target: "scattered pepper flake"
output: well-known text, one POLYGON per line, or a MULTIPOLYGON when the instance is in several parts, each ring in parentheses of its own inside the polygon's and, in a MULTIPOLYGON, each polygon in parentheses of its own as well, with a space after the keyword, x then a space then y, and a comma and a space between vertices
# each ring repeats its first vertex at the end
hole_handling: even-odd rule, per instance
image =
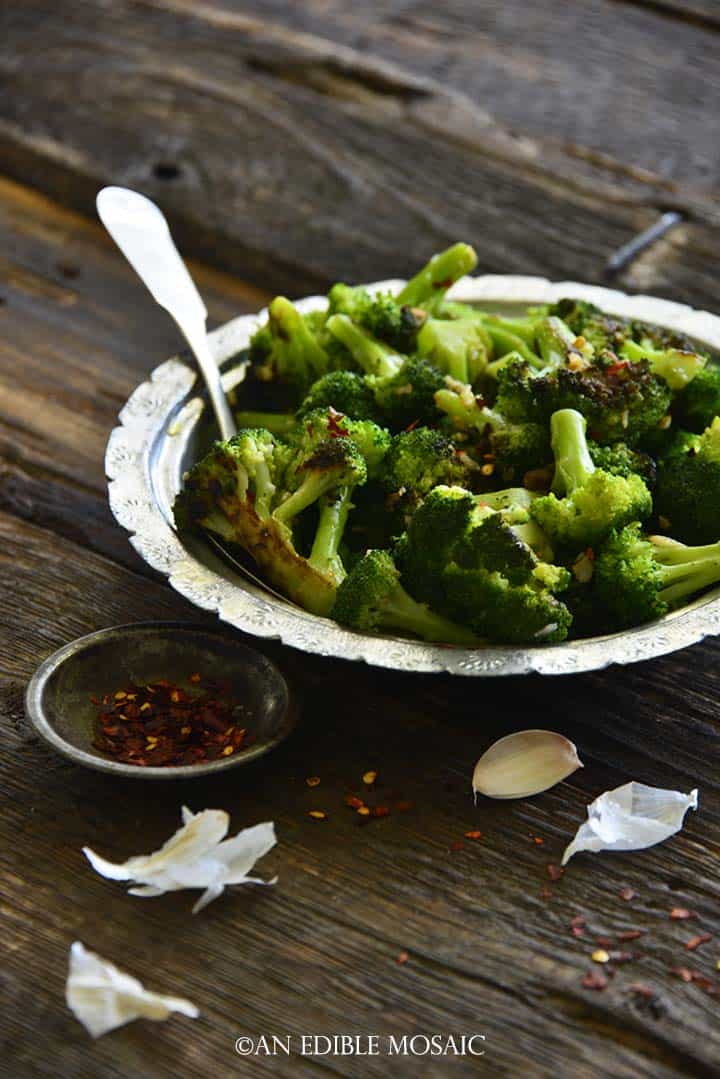
POLYGON ((571 932, 574 937, 579 938, 584 937, 584 928, 581 926, 574 925, 576 926, 571 926, 571 932))
POLYGON ((366 805, 362 805, 357 808, 357 815, 364 817, 369 817, 371 811, 366 805))
POLYGON ((606 950, 602 949, 597 949, 592 953, 591 958, 594 962, 602 964, 608 963, 610 960, 610 954, 606 950))
POLYGON ((199 684, 201 680, 201 675, 197 672, 195 672, 190 675, 189 681, 194 684, 199 684))
POLYGON ((629 930, 617 933, 616 938, 619 942, 625 942, 634 940, 639 938, 645 934, 646 930, 633 929, 635 930, 629 930))
POLYGON ((542 837, 536 836, 533 839, 534 844, 538 845, 542 845, 544 844, 544 840, 542 837))
POLYGON ((319 820, 324 820, 328 817, 325 812, 320 810, 312 810, 307 813, 312 819, 319 820))
POLYGON ((636 897, 638 893, 630 886, 624 886, 618 894, 621 899, 626 902, 629 902, 636 897))
POLYGON ((405 950, 399 953, 396 959, 396 963, 399 965, 403 965, 408 962, 409 956, 405 950))
POLYGON ((464 844, 460 841, 453 841, 450 846, 451 851, 461 851, 465 849, 464 844))
POLYGON ((604 990, 607 986, 608 982, 606 976, 599 971, 589 971, 584 976, 582 980, 582 987, 595 990, 604 990))
POLYGON ((652 999, 657 996, 657 992, 651 988, 641 983, 633 983, 628 986, 629 992, 647 999, 652 999))
POLYGON ((684 982, 689 983, 693 980, 693 972, 685 967, 672 968, 671 972, 681 978, 684 982))
POLYGON ((612 937, 605 936, 598 936, 594 939, 597 945, 602 948, 611 948, 614 942, 612 937))
POLYGON ((313 788, 318 786, 321 782, 320 777, 316 776, 311 776, 306 779, 306 783, 308 787, 313 788))
POLYGON ((586 923, 586 919, 584 915, 577 915, 570 921, 570 926, 573 928, 580 928, 584 927, 586 923))
POLYGON ((482 832, 478 830, 472 830, 464 833, 465 837, 472 840, 477 840, 482 838, 482 832))
POLYGON ((370 809, 370 816, 374 818, 380 818, 388 816, 390 813, 389 807, 380 805, 370 809))
POLYGON ((358 810, 365 805, 364 804, 363 800, 358 797, 354 795, 347 795, 345 798, 345 804, 350 808, 358 810))
POLYGON ((377 778, 377 771, 371 770, 363 774, 362 781, 367 786, 373 786, 377 778))
POLYGON ((670 912, 669 917, 674 920, 685 920, 695 916, 693 912, 685 908, 675 907, 670 912))
POLYGON ((711 940, 713 936, 709 933, 703 933, 695 936, 686 942, 685 949, 689 951, 693 951, 703 944, 711 940))
POLYGON ((557 865, 551 863, 546 866, 547 875, 551 881, 556 882, 562 878, 564 874, 564 869, 557 865))

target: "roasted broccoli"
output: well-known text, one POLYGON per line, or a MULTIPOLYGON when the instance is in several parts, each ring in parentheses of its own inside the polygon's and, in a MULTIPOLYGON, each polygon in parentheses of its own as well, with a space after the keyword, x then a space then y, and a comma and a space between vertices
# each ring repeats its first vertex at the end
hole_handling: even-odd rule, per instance
POLYGON ((693 547, 659 536, 643 537, 639 524, 632 524, 612 534, 597 554, 594 573, 594 589, 598 600, 608 615, 614 628, 619 629, 639 624, 661 616, 702 590, 720 581, 720 542, 693 547))
POLYGON ((492 470, 502 482, 512 482, 521 478, 528 469, 540 466, 551 458, 549 433, 545 425, 531 422, 512 423, 499 412, 485 406, 482 398, 476 396, 469 385, 447 379, 444 387, 435 394, 435 402, 439 409, 447 415, 455 428, 461 431, 475 431, 481 438, 481 452, 486 462, 492 462, 492 470))
POLYGON ((356 564, 339 587, 332 615, 340 623, 361 632, 387 631, 413 635, 425 640, 470 646, 481 643, 473 632, 432 611, 428 606, 413 599, 401 585, 399 573, 389 552, 381 550, 369 550, 356 564))
POLYGON ((597 544, 613 529, 648 516, 652 510, 652 499, 644 482, 638 475, 618 476, 596 468, 589 453, 585 432, 586 424, 583 416, 574 410, 566 409, 554 413, 551 419, 552 446, 555 459, 555 476, 551 493, 533 500, 530 512, 541 527, 564 550, 577 550, 597 544))
POLYGON ((337 581, 334 574, 319 572, 296 552, 290 528, 272 514, 274 502, 283 489, 284 475, 290 460, 290 449, 278 444, 267 431, 246 429, 227 442, 219 442, 183 477, 183 487, 175 500, 174 515, 178 529, 206 529, 218 535, 227 542, 238 544, 250 553, 269 581, 295 602, 315 613, 328 615, 333 605, 337 581))
POLYGON ((498 312, 447 297, 449 289, 477 263, 473 248, 459 243, 431 259, 397 294, 338 283, 310 312, 278 296, 248 346, 249 376, 235 388, 239 435, 215 446, 186 476, 174 509, 178 528, 206 529, 249 553, 269 582, 302 606, 362 631, 400 633, 453 643, 502 642, 536 644, 614 631, 657 616, 720 579, 720 367, 714 357, 674 330, 607 313, 586 300, 567 298, 521 311, 502 304, 498 312), (643 536, 644 521, 667 538, 643 536))
POLYGON ((678 434, 672 448, 659 462, 655 507, 664 529, 685 543, 704 544, 714 542, 720 535, 720 417, 716 417, 708 428, 700 435, 678 434))

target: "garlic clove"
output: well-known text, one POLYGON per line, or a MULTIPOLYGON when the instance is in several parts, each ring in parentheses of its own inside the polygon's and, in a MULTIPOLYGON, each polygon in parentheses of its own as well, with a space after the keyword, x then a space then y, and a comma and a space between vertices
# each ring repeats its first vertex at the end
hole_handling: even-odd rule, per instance
POLYGON ((583 766, 574 743, 556 732, 532 729, 511 734, 498 740, 484 753, 475 766, 472 783, 474 793, 498 799, 506 799, 528 797, 549 789, 583 766))

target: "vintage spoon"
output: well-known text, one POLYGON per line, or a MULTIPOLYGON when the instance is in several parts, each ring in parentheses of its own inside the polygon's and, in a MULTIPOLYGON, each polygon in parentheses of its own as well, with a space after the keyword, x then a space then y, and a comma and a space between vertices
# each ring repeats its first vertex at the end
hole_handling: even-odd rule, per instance
POLYGON ((165 308, 175 321, 195 356, 205 382, 222 437, 227 440, 236 433, 236 426, 223 390, 219 370, 208 345, 206 328, 207 310, 172 239, 167 221, 159 208, 149 199, 135 191, 115 186, 102 188, 96 199, 98 214, 104 226, 159 305, 165 308))

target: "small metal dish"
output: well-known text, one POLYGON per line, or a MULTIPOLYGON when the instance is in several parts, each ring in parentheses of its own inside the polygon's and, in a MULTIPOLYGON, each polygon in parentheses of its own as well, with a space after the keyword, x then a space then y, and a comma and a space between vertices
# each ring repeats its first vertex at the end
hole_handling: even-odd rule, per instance
POLYGON ((60 648, 41 664, 28 685, 25 702, 27 715, 39 735, 52 747, 76 763, 116 775, 144 779, 190 778, 217 772, 254 760, 271 750, 289 735, 296 721, 285 678, 266 657, 221 630, 179 622, 146 622, 111 627, 77 639, 60 648), (159 767, 126 764, 106 756, 92 746, 97 709, 90 697, 100 697, 129 682, 151 682, 163 678, 183 685, 195 670, 205 677, 228 682, 246 710, 244 721, 253 740, 248 747, 220 760, 190 765, 159 767))
MULTIPOLYGON (((306 652, 364 662, 401 671, 442 672, 466 676, 506 676, 533 672, 562 675, 644 660, 678 650, 720 631, 720 589, 716 588, 675 612, 626 632, 547 645, 489 646, 471 649, 402 638, 357 633, 293 605, 263 582, 246 562, 208 538, 177 535, 171 508, 184 474, 215 435, 205 396, 192 363, 178 356, 157 367, 146 382, 138 386, 120 413, 120 425, 111 433, 105 460, 111 510, 119 523, 131 534, 130 543, 146 562, 169 579, 169 584, 199 608, 216 612, 223 622, 259 637, 272 638, 306 652)), ((485 275, 461 280, 451 291, 451 298, 509 314, 566 296, 590 300, 608 313, 653 322, 682 332, 702 345, 720 352, 720 317, 654 296, 635 295, 575 282, 554 283, 539 277, 485 275)), ((210 345, 228 391, 245 377, 244 350, 266 311, 237 318, 210 333, 210 345)), ((302 312, 324 308, 327 298, 313 295, 296 302, 302 312)), ((369 289, 397 291, 405 282, 394 280, 368 284, 369 289)))

